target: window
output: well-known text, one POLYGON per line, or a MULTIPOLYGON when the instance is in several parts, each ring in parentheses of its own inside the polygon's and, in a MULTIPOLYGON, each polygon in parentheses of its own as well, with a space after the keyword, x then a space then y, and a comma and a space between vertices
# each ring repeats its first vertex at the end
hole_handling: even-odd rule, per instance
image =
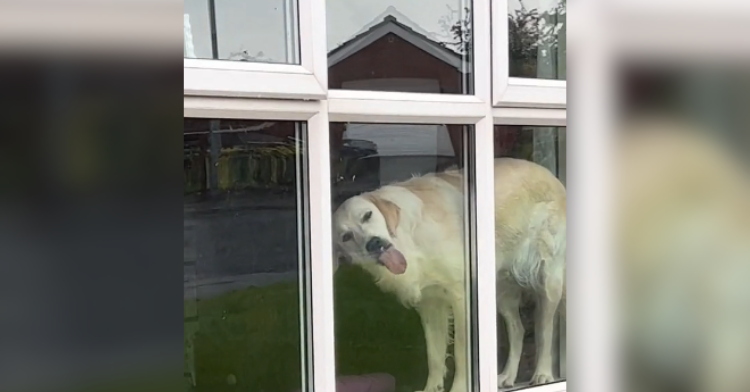
POLYGON ((274 0, 265 2, 251 2, 232 0, 187 0, 184 7, 184 95, 196 96, 320 99, 326 96, 327 68, 319 53, 325 52, 325 44, 314 36, 313 21, 325 19, 325 6, 321 1, 299 0, 274 0))
POLYGON ((468 239, 472 231, 467 197, 472 173, 466 173, 467 139, 472 127, 459 125, 331 123, 332 164, 333 241, 335 254, 342 265, 335 281, 335 295, 337 366, 341 374, 363 374, 383 372, 383 382, 392 382, 398 390, 470 390, 471 364, 468 359, 470 315, 467 298, 471 297, 466 282, 470 271, 468 239), (438 286, 442 268, 452 270, 452 280, 438 286), (434 207, 429 209, 409 208, 410 203, 434 207), (433 187, 436 183, 444 187, 440 193, 433 187), (448 351, 452 331, 453 348, 448 351), (419 285, 433 286, 422 290, 419 285))
MULTIPOLYGON (((191 390, 249 389, 271 391, 412 391, 495 392, 509 350, 503 321, 498 315, 495 227, 495 158, 511 156, 540 164, 565 183, 565 136, 564 73, 564 48, 550 53, 549 64, 540 65, 536 56, 534 78, 510 74, 509 42, 497 43, 498 34, 508 40, 508 2, 450 0, 439 4, 422 0, 392 2, 325 0, 280 1, 255 7, 215 1, 214 11, 205 12, 210 2, 186 2, 197 56, 185 59, 185 200, 186 242, 186 380, 191 390), (236 23, 236 13, 248 13, 248 20, 265 16, 263 6, 275 9, 259 23, 236 23), (267 58, 229 58, 242 44, 249 55, 262 51, 267 58), (498 73, 504 84, 521 86, 498 94, 498 73), (216 223, 186 224, 199 217, 216 223), (187 207, 194 204, 207 211, 201 215, 187 207), (254 37, 268 23, 262 39, 254 37)), ((564 321, 554 320, 551 375, 532 385, 534 343, 524 346, 515 388, 538 392, 565 391, 564 321)), ((530 307, 521 307, 523 323, 531 320, 530 307)))
POLYGON ((509 73, 510 77, 566 80, 566 60, 565 56, 566 46, 565 38, 566 8, 566 0, 552 1, 533 1, 509 0, 508 4, 509 60, 509 73))
POLYGON ((260 121, 225 119, 184 118, 184 200, 185 374, 189 385, 197 389, 246 388, 250 387, 265 390, 294 390, 302 387, 308 362, 307 327, 303 321, 307 315, 309 261, 307 223, 306 168, 304 146, 306 132, 304 123, 285 121, 260 121))
POLYGON ((493 101, 496 106, 517 107, 541 107, 564 108, 566 104, 566 23, 567 0, 495 0, 493 4, 493 69, 494 83, 493 101))
POLYGON ((387 1, 369 0, 353 2, 344 0, 327 0, 327 33, 329 89, 342 89, 459 94, 469 94, 473 93, 472 44, 472 9, 470 1, 454 0, 437 4, 429 0, 387 1))
POLYGON ((504 364, 498 380, 500 387, 510 387, 529 384, 536 385, 550 383, 565 377, 564 362, 564 301, 566 237, 566 217, 564 185, 565 177, 565 155, 564 127, 495 126, 495 157, 503 159, 495 165, 495 187, 500 190, 495 207, 504 224, 496 226, 498 257, 501 264, 497 287, 498 329, 504 332, 499 335, 498 350, 504 364), (513 190, 516 180, 539 185, 537 189, 513 190), (524 236, 534 239, 529 244, 513 241, 519 231, 531 231, 524 236), (539 197, 543 202, 534 205, 518 202, 539 197), (532 225, 526 223, 533 220, 532 216, 540 217, 540 224, 532 225), (524 222, 522 227, 514 227, 514 221, 524 222), (534 182, 528 182, 529 177, 540 179, 534 182), (544 193, 537 197, 533 192, 544 193), (522 176, 513 175, 520 172, 522 176))
POLYGON ((205 59, 299 64, 299 38, 297 32, 297 17, 296 0, 279 0, 259 2, 252 2, 233 0, 187 0, 185 4, 184 26, 185 30, 185 57, 205 59))

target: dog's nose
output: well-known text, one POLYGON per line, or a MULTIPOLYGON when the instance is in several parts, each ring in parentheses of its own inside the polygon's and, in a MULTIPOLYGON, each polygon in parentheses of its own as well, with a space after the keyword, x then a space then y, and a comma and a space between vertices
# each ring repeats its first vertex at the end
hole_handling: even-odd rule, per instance
POLYGON ((381 238, 377 237, 373 237, 367 242, 365 247, 368 252, 373 253, 379 253, 386 243, 381 238))

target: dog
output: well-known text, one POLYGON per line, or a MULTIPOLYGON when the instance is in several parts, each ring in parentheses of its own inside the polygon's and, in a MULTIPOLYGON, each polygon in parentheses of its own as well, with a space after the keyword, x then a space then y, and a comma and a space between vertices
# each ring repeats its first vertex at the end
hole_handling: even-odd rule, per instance
POLYGON ((737 392, 750 391, 750 291, 747 282, 750 277, 750 188, 747 171, 709 132, 683 119, 661 116, 640 116, 623 123, 616 158, 616 235, 618 250, 618 281, 622 326, 621 342, 625 355, 627 391, 662 391, 737 392))
MULTIPOLYGON (((428 362, 428 374, 424 392, 443 392, 451 323, 453 323, 455 371, 451 392, 464 392, 468 387, 466 283, 465 204, 465 179, 462 170, 454 169, 418 176, 352 197, 341 204, 332 216, 335 259, 353 263, 371 274, 380 289, 396 296, 404 306, 415 308, 420 316, 425 336, 428 362)), ((537 361, 532 385, 553 382, 553 335, 556 313, 565 296, 566 240, 566 191, 561 182, 547 169, 532 162, 508 158, 497 158, 494 163, 494 178, 496 237, 497 310, 504 319, 510 344, 507 363, 497 379, 500 386, 511 387, 516 381, 525 331, 518 311, 523 294, 531 294, 537 301, 536 324, 537 361)))

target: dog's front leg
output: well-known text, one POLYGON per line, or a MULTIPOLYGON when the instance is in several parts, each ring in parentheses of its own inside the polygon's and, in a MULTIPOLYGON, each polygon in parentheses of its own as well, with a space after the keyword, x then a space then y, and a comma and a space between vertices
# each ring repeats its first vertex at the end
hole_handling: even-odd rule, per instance
POLYGON ((428 367, 428 378, 423 392, 444 392, 444 379, 446 372, 446 359, 449 335, 450 307, 439 301, 424 301, 416 308, 419 313, 424 331, 427 351, 428 367))
POLYGON ((467 322, 466 305, 462 299, 458 299, 453 305, 452 310, 454 325, 454 352, 455 372, 452 386, 450 392, 466 392, 469 388, 467 375, 468 375, 467 367, 469 366, 468 361, 468 353, 467 330, 468 326, 467 322))

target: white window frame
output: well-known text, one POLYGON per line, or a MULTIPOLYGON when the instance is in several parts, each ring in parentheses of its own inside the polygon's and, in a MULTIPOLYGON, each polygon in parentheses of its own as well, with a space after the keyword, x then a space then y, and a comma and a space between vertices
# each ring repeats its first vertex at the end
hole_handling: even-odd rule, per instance
POLYGON ((327 98, 328 73, 325 27, 320 25, 325 19, 325 2, 318 0, 298 0, 300 65, 211 60, 188 58, 184 58, 184 95, 197 96, 270 98, 275 99, 297 99, 318 100, 327 98))
MULTIPOLYGON (((497 392, 497 359, 496 316, 494 190, 494 125, 566 126, 566 111, 543 96, 527 100, 528 107, 512 107, 496 108, 492 93, 497 89, 491 82, 498 70, 493 71, 492 57, 490 0, 473 0, 474 95, 462 95, 336 90, 327 90, 327 70, 325 0, 299 0, 301 65, 237 63, 225 61, 185 59, 184 117, 301 121, 307 123, 308 131, 311 267, 312 327, 311 335, 313 376, 310 392, 334 391, 336 387, 333 293, 333 270, 331 242, 331 198, 329 122, 346 122, 474 125, 476 146, 473 153, 476 181, 476 210, 483 212, 476 217, 477 313, 472 321, 476 322, 478 346, 476 356, 478 360, 472 391, 497 392)), ((548 385, 524 388, 531 392, 565 392, 567 387, 564 381, 548 385)), ((522 94, 534 94, 531 89, 522 94)))
POLYGON ((493 50, 492 54, 493 62, 493 105, 499 107, 559 108, 567 108, 567 82, 563 80, 556 80, 510 77, 508 15, 508 0, 493 0, 492 9, 492 34, 493 50))

